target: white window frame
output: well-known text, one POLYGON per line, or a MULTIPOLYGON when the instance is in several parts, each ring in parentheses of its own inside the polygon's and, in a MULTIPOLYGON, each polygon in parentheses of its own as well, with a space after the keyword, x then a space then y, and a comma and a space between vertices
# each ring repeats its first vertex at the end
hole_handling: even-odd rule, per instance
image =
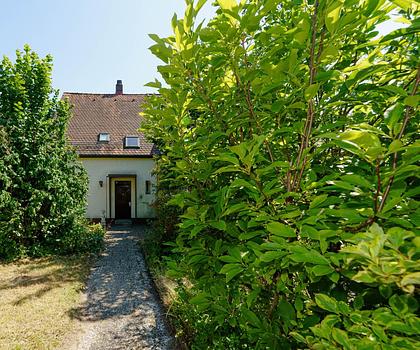
POLYGON ((139 148, 140 146, 140 141, 138 136, 126 136, 124 140, 124 147, 127 148, 139 148), (136 139, 137 142, 136 145, 129 144, 128 141, 129 139, 134 140, 132 139, 136 139))
POLYGON ((98 141, 101 142, 109 142, 110 140, 110 134, 108 133, 99 133, 98 136, 98 141), (106 139, 102 139, 103 136, 106 139))

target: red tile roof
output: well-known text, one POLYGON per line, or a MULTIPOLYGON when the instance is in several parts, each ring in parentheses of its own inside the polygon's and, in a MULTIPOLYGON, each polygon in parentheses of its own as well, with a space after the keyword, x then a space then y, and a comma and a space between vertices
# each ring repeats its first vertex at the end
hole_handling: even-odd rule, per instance
POLYGON ((68 134, 70 141, 76 148, 80 156, 93 157, 104 157, 108 156, 113 157, 152 157, 156 150, 152 143, 147 142, 143 134, 138 131, 142 119, 139 114, 147 94, 122 94, 118 95, 112 94, 72 93, 65 92, 62 98, 68 100, 72 107, 72 116, 69 123, 68 134), (124 138, 127 136, 139 136, 140 148, 134 149, 124 149, 124 138), (98 137, 99 133, 109 133, 110 138, 110 142, 98 142, 98 137))

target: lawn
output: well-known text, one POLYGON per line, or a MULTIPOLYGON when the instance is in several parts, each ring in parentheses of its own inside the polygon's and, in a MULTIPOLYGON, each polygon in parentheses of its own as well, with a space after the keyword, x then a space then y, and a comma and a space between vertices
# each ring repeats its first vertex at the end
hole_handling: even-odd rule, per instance
POLYGON ((37 259, 29 259, 7 264, 0 264, 0 349, 53 349, 59 346, 67 333, 71 331, 75 323, 72 315, 81 302, 80 293, 90 269, 92 259, 88 256, 72 256, 68 257, 52 257, 37 259))

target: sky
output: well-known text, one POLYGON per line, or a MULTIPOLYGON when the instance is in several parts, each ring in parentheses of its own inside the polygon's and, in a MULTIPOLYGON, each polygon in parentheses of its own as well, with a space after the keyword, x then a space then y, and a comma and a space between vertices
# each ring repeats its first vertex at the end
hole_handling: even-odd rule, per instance
MULTIPOLYGON (((156 90, 143 85, 159 77, 156 67, 162 63, 147 49, 154 43, 148 36, 149 32, 162 36, 171 35, 171 19, 174 13, 183 18, 185 6, 184 0, 0 0, 0 57, 4 55, 14 59, 16 49, 22 49, 26 43, 41 56, 51 54, 54 60, 53 79, 53 86, 63 92, 81 92, 114 93, 117 78, 123 80, 125 93, 141 93, 154 92, 156 90)), ((209 0, 201 12, 199 20, 212 18, 214 11, 209 0)), ((398 25, 391 22, 381 26, 381 34, 386 34, 398 25)))
MULTIPOLYGON (((5 55, 14 60, 16 49, 22 49, 26 43, 41 56, 51 54, 54 60, 53 77, 53 86, 63 92, 81 92, 114 93, 117 78, 123 80, 125 93, 139 93, 154 92, 156 90, 143 85, 159 77, 156 67, 161 63, 147 48, 155 43, 148 37, 149 32, 164 36, 171 35, 171 19, 174 13, 183 18, 185 6, 184 0, 0 0, 0 57, 5 55)), ((200 14, 199 19, 211 18, 214 11, 209 1, 200 14)))

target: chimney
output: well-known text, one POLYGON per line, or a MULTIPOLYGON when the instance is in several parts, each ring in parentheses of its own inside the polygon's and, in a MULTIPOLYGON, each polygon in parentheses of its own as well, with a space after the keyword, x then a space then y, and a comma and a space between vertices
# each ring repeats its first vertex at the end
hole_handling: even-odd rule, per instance
POLYGON ((122 95, 123 93, 123 87, 122 80, 117 80, 115 92, 116 95, 122 95))

